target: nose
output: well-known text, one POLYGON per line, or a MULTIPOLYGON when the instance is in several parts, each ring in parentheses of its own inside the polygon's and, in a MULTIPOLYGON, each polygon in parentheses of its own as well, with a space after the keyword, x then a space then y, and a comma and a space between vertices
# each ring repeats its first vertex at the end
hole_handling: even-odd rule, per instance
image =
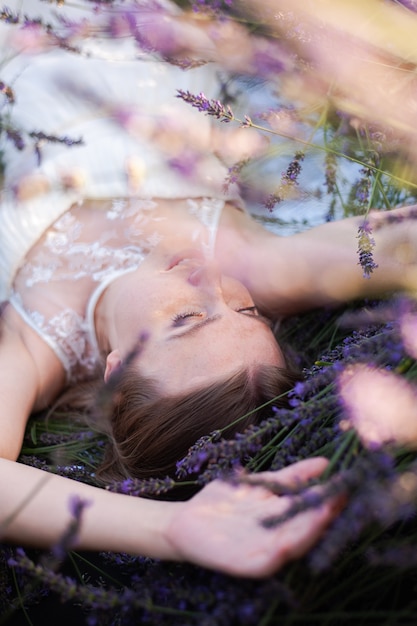
POLYGON ((216 264, 208 264, 200 265, 191 271, 188 277, 188 283, 196 287, 200 287, 218 291, 220 288, 220 272, 216 264))

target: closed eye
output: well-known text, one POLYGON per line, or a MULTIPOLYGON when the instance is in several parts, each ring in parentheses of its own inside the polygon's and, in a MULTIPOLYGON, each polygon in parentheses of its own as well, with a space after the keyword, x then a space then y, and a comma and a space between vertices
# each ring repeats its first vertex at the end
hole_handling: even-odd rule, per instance
POLYGON ((250 306, 252 307, 248 307, 242 308, 237 310, 237 312, 253 317, 255 317, 259 319, 266 324, 269 328, 273 328, 273 322, 268 318, 260 314, 258 308, 255 306, 250 306))
POLYGON ((181 326, 184 322, 186 320, 189 318, 199 318, 203 317, 203 313, 198 311, 188 311, 190 312, 185 312, 177 314, 172 317, 173 325, 176 327, 181 326))
MULTIPOLYGON (((203 317, 201 320, 191 324, 187 324, 182 330, 170 335, 167 339, 171 340, 175 340, 187 337, 193 336, 203 328, 210 324, 222 319, 222 315, 218 314, 204 318, 204 313, 187 313, 178 315, 178 322, 181 326, 181 320, 194 316, 203 317)), ((247 317, 251 318, 260 322, 270 329, 272 328, 272 321, 258 313, 256 307, 245 307, 235 312, 241 313, 247 317)))
MULTIPOLYGON (((188 319, 193 318, 197 318, 201 319, 204 318, 204 313, 200 311, 185 311, 187 312, 178 313, 172 317, 173 325, 175 327, 180 327, 184 325, 188 319)), ((258 319, 272 329, 273 324, 272 321, 260 314, 258 308, 255 306, 248 307, 243 307, 236 310, 236 312, 240 313, 249 317, 253 317, 258 319)))
POLYGON ((251 306, 249 307, 248 307, 237 309, 237 312, 242 313, 250 313, 250 314, 258 316, 259 314, 259 312, 256 306, 251 306))

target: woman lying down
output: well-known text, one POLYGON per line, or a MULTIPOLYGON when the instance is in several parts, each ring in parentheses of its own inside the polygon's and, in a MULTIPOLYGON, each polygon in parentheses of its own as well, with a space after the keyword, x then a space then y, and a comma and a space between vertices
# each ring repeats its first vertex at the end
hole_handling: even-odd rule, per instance
MULTIPOLYGON (((184 73, 143 54, 141 59, 112 61, 51 50, 34 57, 21 55, 5 66, 3 80, 12 85, 17 99, 9 114, 15 127, 53 134, 60 128, 84 139, 82 145, 45 144, 40 157, 29 149, 6 152, 5 190, 1 206, 0 295, 3 305, 0 346, 1 437, 0 442, 0 511, 3 540, 40 546, 53 546, 69 523, 68 501, 74 494, 87 501, 78 541, 79 549, 117 551, 192 562, 240 576, 264 576, 305 552, 320 537, 338 509, 338 502, 326 502, 316 509, 303 512, 273 530, 264 529, 259 520, 287 510, 291 496, 278 497, 262 487, 214 481, 186 502, 162 502, 116 494, 16 463, 30 412, 44 410, 79 383, 100 378, 114 391, 112 411, 100 425, 110 438, 101 473, 103 481, 130 477, 166 476, 196 439, 251 412, 239 429, 263 418, 255 408, 285 393, 295 379, 272 332, 271 321, 306 309, 416 287, 414 252, 405 261, 395 256, 399 244, 415 251, 416 225, 412 219, 374 229, 376 271, 365 281, 356 260, 358 217, 329 223, 289 237, 274 236, 251 219, 237 193, 224 194, 222 187, 226 169, 208 149, 211 131, 208 118, 197 114, 175 96, 176 88, 198 92, 216 88, 217 73, 208 66, 184 73), (167 166, 169 149, 159 133, 162 124, 198 129, 202 155, 192 179, 167 166), (132 122, 129 134, 120 122, 121 111, 132 122)), ((292 486, 321 475, 327 461, 316 457, 262 476, 292 486)), ((377 225, 379 216, 371 214, 370 221, 377 225)))

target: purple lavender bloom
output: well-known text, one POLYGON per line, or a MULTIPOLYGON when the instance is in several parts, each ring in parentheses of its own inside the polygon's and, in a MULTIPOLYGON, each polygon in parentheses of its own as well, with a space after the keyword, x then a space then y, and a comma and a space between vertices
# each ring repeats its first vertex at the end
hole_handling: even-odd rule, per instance
POLYGON ((0 92, 3 93, 9 103, 12 104, 15 102, 15 98, 14 93, 11 87, 2 81, 0 79, 0 92))
POLYGON ((294 159, 290 163, 285 173, 283 173, 283 179, 293 184, 298 184, 298 178, 301 172, 301 163, 304 159, 305 156, 303 152, 296 152, 294 159))
POLYGON ((209 99, 202 92, 197 95, 192 95, 189 91, 177 90, 177 96, 198 110, 225 122, 229 122, 235 119, 232 109, 229 105, 223 105, 219 100, 209 99))
POLYGON ((375 240, 371 237, 372 230, 368 220, 364 220, 358 229, 358 249, 359 259, 358 264, 363 268, 363 278, 370 278, 370 274, 379 266, 374 262, 373 255, 373 249, 375 245, 375 240))
POLYGON ((270 211, 272 211, 275 205, 285 200, 291 190, 298 186, 298 179, 302 168, 301 164, 306 154, 298 150, 286 169, 281 175, 281 181, 277 190, 273 193, 267 196, 263 203, 264 206, 270 211))
POLYGON ((33 131, 29 133, 30 137, 35 139, 39 142, 43 141, 51 143, 60 143, 64 144, 69 147, 76 145, 84 145, 84 142, 82 138, 75 139, 67 136, 62 136, 50 135, 40 131, 33 131))
POLYGON ((336 176, 337 170, 337 163, 335 155, 329 152, 326 153, 325 162, 326 167, 325 172, 325 183, 328 195, 334 194, 337 190, 336 176))
POLYGON ((69 500, 69 509, 71 514, 76 522, 80 524, 82 513, 85 507, 90 505, 91 503, 90 501, 82 499, 77 495, 72 495, 69 500))
POLYGON ((283 199, 279 194, 275 193, 271 194, 269 194, 265 200, 263 202, 264 207, 269 211, 273 211, 274 207, 278 204, 283 201, 283 199))
POLYGON ((76 543, 82 520, 82 515, 85 507, 90 505, 91 502, 83 499, 76 495, 72 495, 69 500, 69 509, 73 519, 71 521, 66 530, 58 542, 52 549, 53 558, 57 560, 58 562, 63 560, 69 551, 76 543))
POLYGON ((10 140, 18 151, 22 151, 25 147, 26 145, 22 135, 17 129, 11 128, 5 128, 5 133, 8 140, 10 140))
POLYGON ((19 22, 19 17, 18 13, 14 13, 7 7, 3 7, 1 11, 0 12, 0 21, 4 21, 5 23, 12 24, 18 24, 19 22))
POLYGON ((176 486, 176 484, 174 480, 168 477, 161 479, 138 479, 130 478, 120 482, 116 482, 109 485, 108 488, 111 491, 138 497, 147 495, 148 496, 158 496, 168 492, 176 486))
POLYGON ((249 163, 249 159, 245 158, 237 162, 232 166, 228 169, 228 173, 223 186, 223 190, 226 194, 228 192, 230 185, 239 185, 240 175, 243 168, 249 163))

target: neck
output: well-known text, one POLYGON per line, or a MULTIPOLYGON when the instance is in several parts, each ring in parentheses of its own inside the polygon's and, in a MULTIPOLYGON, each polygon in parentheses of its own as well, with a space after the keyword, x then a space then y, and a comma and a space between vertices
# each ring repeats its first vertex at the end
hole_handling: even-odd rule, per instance
POLYGON ((125 276, 132 273, 136 268, 125 270, 111 274, 104 282, 102 282, 90 301, 90 306, 91 310, 89 313, 95 331, 98 347, 101 352, 109 352, 116 343, 117 337, 116 331, 114 326, 115 312, 115 305, 117 301, 119 288, 122 283, 125 276))
POLYGON ((93 322, 98 346, 101 353, 106 353, 110 352, 114 341, 114 333, 111 321, 113 317, 112 313, 113 309, 113 299, 108 296, 111 285, 104 290, 95 306, 93 322))

